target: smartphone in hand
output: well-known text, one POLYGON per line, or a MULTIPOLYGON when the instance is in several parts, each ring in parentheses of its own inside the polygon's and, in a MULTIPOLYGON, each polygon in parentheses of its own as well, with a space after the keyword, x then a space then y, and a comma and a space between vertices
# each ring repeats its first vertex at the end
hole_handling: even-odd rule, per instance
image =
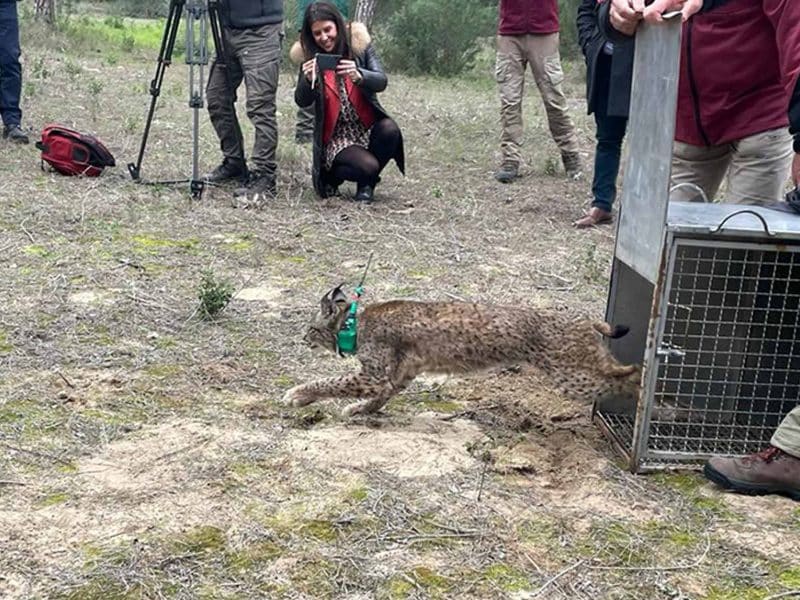
POLYGON ((342 56, 337 54, 329 54, 319 53, 315 55, 317 66, 320 71, 331 70, 335 70, 338 63, 341 60, 342 56))

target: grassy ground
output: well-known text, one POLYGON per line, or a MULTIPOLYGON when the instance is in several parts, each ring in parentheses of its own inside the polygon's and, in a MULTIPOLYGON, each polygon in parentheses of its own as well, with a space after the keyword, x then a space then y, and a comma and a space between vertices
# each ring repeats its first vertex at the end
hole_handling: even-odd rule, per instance
MULTIPOLYGON (((357 206, 346 197, 320 203, 309 190, 309 149, 293 144, 292 74, 282 76, 280 95, 279 198, 262 211, 232 209, 229 189, 212 189, 193 202, 184 188, 132 184, 124 166, 136 158, 154 69, 153 54, 133 42, 103 38, 112 23, 89 35, 78 21, 68 35, 52 35, 25 23, 25 122, 37 128, 52 120, 94 132, 109 143, 119 164, 98 179, 70 179, 41 171, 34 147, 2 146, 0 201, 0 549, 0 598, 523 598, 772 599, 800 588, 800 510, 787 499, 725 496, 691 472, 632 477, 588 419, 588 409, 558 397, 541 382, 509 372, 466 380, 418 381, 376 418, 344 423, 330 403, 292 411, 278 402, 284 389, 311 377, 353 369, 353 361, 312 355, 300 339, 322 293, 337 282, 357 282, 369 251, 375 252, 366 301, 408 297, 562 306, 601 315, 613 242, 611 229, 576 232, 569 224, 587 204, 589 183, 564 180, 534 87, 528 89, 524 178, 504 187, 490 177, 497 162, 497 99, 493 82, 486 76, 450 81, 394 77, 382 100, 404 130, 409 158, 405 179, 389 166, 373 206, 357 206), (205 272, 231 284, 238 294, 217 320, 200 319, 198 293, 205 272)), ((190 123, 184 67, 178 63, 167 72, 143 169, 145 178, 184 178, 191 172, 190 123)), ((580 64, 569 68, 567 90, 588 163, 593 127, 583 112, 580 64)), ((200 152, 204 168, 219 161, 214 133, 203 115, 200 152)))

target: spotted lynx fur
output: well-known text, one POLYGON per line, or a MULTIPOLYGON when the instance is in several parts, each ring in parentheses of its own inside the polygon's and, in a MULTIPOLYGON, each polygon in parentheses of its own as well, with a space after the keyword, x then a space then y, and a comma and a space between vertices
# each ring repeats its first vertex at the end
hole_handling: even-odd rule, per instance
MULTIPOLYGON (((627 328, 589 320, 560 311, 500 305, 496 306, 457 302, 421 302, 397 300, 367 306, 359 315, 357 329, 359 372, 314 381, 293 387, 284 394, 284 402, 297 408, 325 398, 359 398, 358 402, 348 405, 343 412, 344 416, 377 411, 421 373, 471 373, 494 367, 505 367, 527 363, 547 376, 565 393, 574 398, 591 401, 598 395, 631 393, 638 382, 638 368, 634 365, 623 365, 612 356, 601 340, 602 336, 617 338, 627 333, 627 328)), ((337 352, 337 335, 347 316, 350 302, 339 286, 322 297, 319 313, 309 327, 304 340, 312 346, 337 352)))

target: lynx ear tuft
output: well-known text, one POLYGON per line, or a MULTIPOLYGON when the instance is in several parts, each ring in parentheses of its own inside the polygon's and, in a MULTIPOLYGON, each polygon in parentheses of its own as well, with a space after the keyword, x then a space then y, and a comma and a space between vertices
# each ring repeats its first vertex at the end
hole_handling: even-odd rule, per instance
POLYGON ((341 289, 344 284, 344 282, 331 291, 331 299, 332 303, 337 304, 343 303, 348 305, 349 301, 345 293, 341 289))
POLYGON ((320 307, 321 312, 326 315, 330 315, 335 313, 340 310, 348 304, 348 300, 346 294, 341 289, 344 284, 343 283, 328 291, 321 300, 320 307))

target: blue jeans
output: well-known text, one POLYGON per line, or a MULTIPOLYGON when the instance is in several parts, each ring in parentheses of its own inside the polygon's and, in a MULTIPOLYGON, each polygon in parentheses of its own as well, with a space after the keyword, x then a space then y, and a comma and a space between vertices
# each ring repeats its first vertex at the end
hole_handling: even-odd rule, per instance
POLYGON ((3 123, 7 126, 20 125, 21 121, 20 99, 21 95, 21 66, 19 60, 20 54, 19 27, 16 2, 0 2, 0 113, 3 123))
POLYGON ((617 193, 616 182, 619 170, 622 145, 626 130, 628 118, 620 116, 608 116, 608 103, 611 57, 602 53, 597 64, 596 95, 596 107, 594 113, 596 128, 596 143, 593 180, 592 185, 593 200, 592 206, 610 212, 617 193))

